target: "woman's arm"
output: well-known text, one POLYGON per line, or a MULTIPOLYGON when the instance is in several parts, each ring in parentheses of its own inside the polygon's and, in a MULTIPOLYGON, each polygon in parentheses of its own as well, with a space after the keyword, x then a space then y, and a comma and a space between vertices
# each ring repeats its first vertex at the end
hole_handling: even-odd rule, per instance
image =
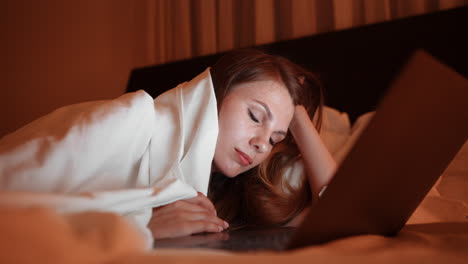
POLYGON ((293 119, 290 125, 290 130, 297 144, 303 160, 305 170, 312 192, 313 201, 316 201, 319 197, 320 192, 329 182, 333 176, 337 166, 335 161, 324 144, 319 135, 307 112, 303 106, 301 105, 296 107, 293 119))

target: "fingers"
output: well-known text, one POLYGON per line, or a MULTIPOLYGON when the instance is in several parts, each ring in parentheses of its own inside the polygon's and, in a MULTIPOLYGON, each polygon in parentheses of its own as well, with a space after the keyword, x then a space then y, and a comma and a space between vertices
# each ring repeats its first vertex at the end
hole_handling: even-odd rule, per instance
POLYGON ((155 239, 184 236, 202 232, 220 232, 227 228, 228 224, 222 220, 210 213, 207 213, 206 209, 203 211, 196 212, 190 211, 185 211, 180 209, 174 210, 170 207, 164 207, 166 208, 161 208, 155 211, 151 220, 148 226, 152 232, 155 239))
POLYGON ((200 220, 196 221, 192 221, 189 223, 185 225, 185 230, 186 235, 189 235, 204 232, 220 232, 224 230, 223 228, 218 225, 213 223, 200 220))
POLYGON ((207 210, 206 208, 199 205, 195 203, 192 203, 186 200, 180 200, 175 202, 174 202, 163 207, 165 212, 175 211, 179 210, 180 211, 200 212, 202 212, 211 213, 212 215, 216 215, 210 210, 207 210))
POLYGON ((182 221, 180 222, 189 221, 206 221, 211 222, 220 226, 224 229, 230 225, 224 221, 211 212, 200 206, 199 205, 190 203, 186 201, 181 200, 157 209, 153 211, 153 217, 159 217, 164 216, 171 215, 173 221, 182 221))
POLYGON ((158 239, 173 237, 189 236, 193 234, 205 232, 216 233, 223 231, 222 227, 210 222, 203 221, 199 221, 177 222, 171 227, 163 229, 153 228, 150 225, 150 228, 153 234, 153 238, 158 239))
POLYGON ((199 191, 197 197, 185 200, 186 201, 190 203, 196 204, 205 208, 211 211, 216 215, 216 211, 215 207, 211 201, 204 195, 201 193, 199 191))
POLYGON ((201 212, 196 213, 190 212, 181 212, 178 214, 178 218, 183 221, 198 221, 209 222, 215 224, 220 227, 222 231, 223 230, 229 226, 226 222, 219 218, 210 214, 208 214, 201 212))
POLYGON ((184 200, 180 200, 164 206, 153 209, 153 214, 148 226, 151 230, 155 239, 189 235, 202 232, 220 232, 229 227, 229 224, 216 216, 216 211, 214 205, 207 197, 200 193, 196 197, 184 200))

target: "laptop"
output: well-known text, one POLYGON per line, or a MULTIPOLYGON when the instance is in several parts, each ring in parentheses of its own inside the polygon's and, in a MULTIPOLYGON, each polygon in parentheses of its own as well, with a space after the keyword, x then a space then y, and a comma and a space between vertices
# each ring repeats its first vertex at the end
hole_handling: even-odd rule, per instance
POLYGON ((424 51, 420 50, 414 53, 396 79, 381 102, 374 116, 340 166, 332 180, 318 202, 313 205, 301 224, 295 228, 259 228, 200 234, 179 238, 155 240, 154 244, 155 248, 209 248, 245 251, 272 249, 277 250, 294 249, 356 235, 371 234, 393 236, 399 232, 461 147, 468 138, 468 80, 439 62, 424 51))

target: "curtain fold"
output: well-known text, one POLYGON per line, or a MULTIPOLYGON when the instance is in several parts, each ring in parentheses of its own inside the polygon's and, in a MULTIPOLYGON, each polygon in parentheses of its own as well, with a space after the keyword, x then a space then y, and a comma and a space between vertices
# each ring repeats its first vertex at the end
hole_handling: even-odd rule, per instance
POLYGON ((468 0, 145 0, 144 4, 139 4, 135 9, 139 16, 144 16, 146 37, 139 37, 147 42, 140 45, 145 47, 144 51, 146 55, 145 64, 159 64, 229 50, 234 48, 245 47, 301 37, 329 31, 337 30, 409 16, 417 15, 467 5, 468 0))

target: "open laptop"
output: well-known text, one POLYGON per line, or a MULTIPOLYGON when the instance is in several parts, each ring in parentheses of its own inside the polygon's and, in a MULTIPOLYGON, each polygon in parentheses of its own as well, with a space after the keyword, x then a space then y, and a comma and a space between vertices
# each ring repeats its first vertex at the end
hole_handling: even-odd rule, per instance
POLYGON ((230 250, 291 249, 322 243, 349 236, 365 234, 375 234, 389 236, 397 234, 401 229, 458 151, 468 138, 468 80, 439 62, 423 51, 416 51, 398 76, 381 102, 374 116, 338 169, 320 200, 312 206, 309 213, 298 228, 274 228, 228 231, 220 233, 202 234, 179 238, 155 240, 155 247, 185 248, 190 247, 226 249, 230 250))

